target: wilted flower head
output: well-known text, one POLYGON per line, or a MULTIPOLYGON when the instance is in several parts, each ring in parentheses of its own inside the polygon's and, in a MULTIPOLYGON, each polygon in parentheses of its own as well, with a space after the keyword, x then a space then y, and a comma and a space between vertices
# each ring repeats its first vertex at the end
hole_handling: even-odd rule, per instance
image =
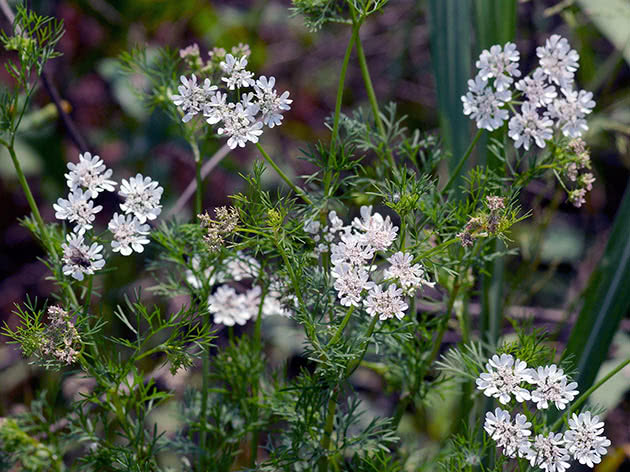
POLYGON ((238 211, 233 207, 226 207, 225 206, 215 208, 215 214, 216 220, 211 219, 208 213, 197 215, 203 228, 207 230, 207 234, 204 236, 204 240, 208 245, 210 251, 217 251, 224 245, 224 238, 233 232, 237 227, 239 220, 238 211))
POLYGON ((72 321, 71 317, 65 310, 58 306, 50 306, 47 311, 48 315, 49 323, 44 332, 41 339, 41 344, 39 348, 39 355, 44 358, 52 358, 57 361, 69 365, 77 361, 81 347, 81 339, 77 330, 72 321))

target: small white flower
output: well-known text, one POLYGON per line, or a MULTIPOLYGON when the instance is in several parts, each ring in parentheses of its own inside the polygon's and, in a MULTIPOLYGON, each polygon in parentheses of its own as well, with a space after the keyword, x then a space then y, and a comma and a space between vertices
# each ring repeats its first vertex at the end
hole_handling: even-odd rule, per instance
POLYGON ((125 256, 131 255, 133 251, 140 253, 144 251, 144 246, 150 242, 146 236, 150 233, 150 226, 147 224, 141 224, 137 217, 133 215, 121 215, 114 213, 112 219, 109 223, 108 228, 113 234, 112 249, 115 252, 119 252, 125 256))
POLYGON ((344 262, 341 262, 333 267, 331 274, 335 281, 333 285, 343 306, 352 306, 359 307, 361 302, 363 290, 369 290, 374 284, 370 281, 368 272, 363 267, 354 267, 344 262))
POLYGON ((280 96, 274 88, 275 82, 275 77, 269 77, 261 76, 257 81, 254 87, 262 116, 262 120, 264 124, 272 128, 281 124, 283 117, 282 112, 291 109, 290 105, 293 100, 289 99, 289 92, 285 91, 280 96))
POLYGON ((370 246, 376 251, 382 251, 388 248, 395 240, 397 236, 398 227, 394 226, 388 215, 384 220, 380 213, 375 213, 372 216, 372 206, 362 206, 360 209, 361 219, 357 218, 353 219, 353 226, 364 233, 359 236, 363 243, 370 246))
POLYGON ((230 111, 230 107, 227 101, 227 94, 217 91, 204 106, 203 113, 207 123, 212 125, 221 121, 230 111))
POLYGON ((544 148, 547 140, 551 139, 553 135, 552 128, 554 122, 545 116, 541 117, 538 113, 535 106, 528 102, 524 102, 521 107, 521 112, 514 115, 509 122, 509 130, 508 134, 515 142, 515 146, 518 150, 522 145, 528 151, 532 139, 538 147, 544 148))
POLYGON ((200 277, 207 281, 208 285, 211 287, 223 278, 217 272, 213 266, 202 269, 199 256, 192 256, 191 263, 192 269, 187 269, 185 274, 187 283, 194 289, 201 289, 204 285, 200 277))
POLYGON ((549 366, 539 367, 535 370, 531 368, 529 375, 531 376, 530 383, 536 386, 536 389, 531 392, 531 400, 536 404, 538 409, 547 409, 550 402, 555 404, 557 409, 564 410, 569 403, 574 399, 579 392, 576 390, 577 386, 577 382, 569 382, 567 377, 562 370, 558 368, 555 364, 549 366))
POLYGON ((497 407, 494 412, 487 412, 484 424, 484 429, 503 451, 503 454, 510 458, 525 457, 529 452, 529 443, 528 439, 531 434, 531 424, 523 414, 517 414, 513 423, 509 412, 497 407))
POLYGON ((101 158, 97 155, 92 156, 88 151, 79 155, 79 163, 68 163, 67 165, 69 172, 64 175, 67 181, 67 185, 72 191, 78 187, 84 188, 91 193, 91 198, 96 198, 100 192, 107 191, 111 192, 115 190, 116 181, 110 180, 113 172, 111 169, 107 169, 101 158))
POLYGON ((593 94, 583 90, 577 91, 562 89, 564 98, 559 98, 553 101, 549 107, 547 113, 549 117, 557 121, 557 125, 566 137, 579 138, 588 128, 585 116, 591 113, 596 101, 592 100, 593 94))
POLYGON ((361 267, 372 259, 374 255, 374 250, 369 244, 365 244, 364 240, 357 235, 348 232, 341 234, 341 240, 339 243, 331 245, 331 262, 334 264, 338 264, 344 262, 349 262, 352 266, 361 267))
POLYGON ((62 247, 63 253, 62 260, 64 264, 62 268, 64 275, 70 275, 77 280, 82 281, 85 275, 91 275, 104 266, 105 262, 101 253, 103 246, 93 242, 89 247, 84 241, 84 230, 80 230, 66 235, 66 243, 62 243, 62 247))
POLYGON ((67 200, 59 197, 58 202, 52 205, 56 212, 55 217, 61 220, 67 220, 71 223, 76 224, 79 230, 88 230, 93 227, 92 223, 94 222, 96 214, 104 208, 100 205, 96 206, 91 198, 92 193, 89 191, 84 192, 81 188, 77 188, 70 192, 67 200))
POLYGON ((572 456, 582 464, 592 468, 597 464, 601 462, 601 457, 605 455, 607 451, 607 447, 611 446, 611 441, 602 435, 604 428, 604 423, 600 421, 598 416, 591 416, 590 412, 586 411, 578 416, 574 412, 569 420, 569 430, 564 433, 564 437, 568 451, 572 456))
POLYGON ((290 308, 291 305, 295 306, 297 299, 294 295, 287 297, 283 295, 283 285, 280 279, 275 279, 271 282, 263 302, 263 316, 268 316, 277 315, 290 318, 292 315, 290 308), (284 298, 285 303, 281 302, 284 298), (291 303, 286 303, 287 300, 291 303))
POLYGON ((373 317, 378 316, 381 321, 395 317, 400 320, 405 316, 405 312, 409 306, 402 298, 403 294, 402 290, 394 285, 390 285, 387 290, 383 291, 380 285, 374 285, 369 291, 367 299, 364 303, 366 308, 367 313, 373 317))
POLYGON ((335 233, 343 229, 343 227, 344 229, 343 222, 337 215, 336 210, 335 212, 334 210, 329 212, 328 217, 330 222, 330 226, 329 228, 330 232, 334 234, 335 233))
POLYGON ((579 208, 586 204, 586 199, 585 199, 587 191, 586 188, 578 188, 573 190, 569 191, 568 198, 571 203, 577 208, 579 208))
POLYGON ((402 289, 407 293, 412 293, 422 285, 432 287, 436 284, 430 281, 426 278, 424 268, 419 264, 412 264, 413 258, 411 254, 401 252, 397 252, 388 259, 390 266, 385 270, 384 275, 387 278, 397 279, 402 289))
POLYGON ((531 466, 537 466, 548 472, 563 472, 570 467, 570 458, 565 447, 565 442, 562 434, 550 432, 548 437, 540 434, 536 436, 533 444, 526 457, 530 462, 531 466))
POLYGON ((503 48, 499 45, 494 45, 488 50, 483 50, 476 64, 476 68, 480 69, 479 75, 485 82, 490 78, 495 78, 494 86, 499 92, 507 90, 513 81, 513 77, 519 77, 521 74, 518 68, 518 63, 520 55, 514 43, 508 42, 503 48))
POLYGON ((172 95, 171 99, 176 106, 180 107, 185 114, 182 119, 183 123, 191 120, 193 116, 203 111, 206 103, 214 94, 218 87, 212 85, 209 79, 205 79, 203 86, 198 85, 196 76, 193 73, 190 79, 183 76, 179 77, 182 84, 178 87, 179 95, 172 95))
POLYGON ((243 56, 237 59, 233 55, 228 53, 225 58, 225 61, 221 62, 220 66, 226 75, 222 80, 231 91, 237 88, 253 86, 255 82, 253 79, 254 73, 246 70, 248 62, 247 57, 243 56))
POLYGON ((144 223, 148 220, 155 220, 161 212, 162 206, 160 202, 163 190, 157 181, 153 181, 150 177, 143 177, 139 172, 135 177, 131 177, 129 180, 123 179, 119 192, 119 194, 125 200, 120 206, 123 211, 127 214, 133 214, 139 219, 140 223, 144 223))
POLYGON ((218 287, 215 293, 209 296, 208 301, 209 312, 214 314, 214 323, 218 324, 222 324, 226 326, 244 325, 252 316, 251 306, 245 303, 246 297, 237 294, 233 288, 225 285, 218 287))
POLYGON ((571 48, 567 40, 559 35, 553 35, 546 41, 545 46, 538 47, 536 51, 539 58, 540 66, 544 73, 548 76, 549 80, 561 87, 570 87, 572 80, 573 82, 575 72, 578 68, 579 54, 571 48))
POLYGON ((511 94, 508 90, 500 91, 494 91, 483 78, 477 75, 474 80, 468 80, 469 92, 461 98, 463 105, 463 111, 465 115, 470 115, 470 118, 476 121, 477 128, 492 131, 501 127, 504 121, 508 118, 509 114, 507 110, 502 108, 511 98, 511 94))
POLYGON ((489 360, 485 367, 487 372, 483 372, 476 380, 477 388, 483 391, 486 396, 491 397, 498 398, 500 403, 507 404, 510 400, 513 394, 517 402, 522 402, 530 399, 530 392, 526 389, 520 386, 522 382, 526 382, 530 381, 530 373, 525 362, 518 359, 514 359, 511 355, 503 353, 501 356, 495 355, 489 360))
POLYGON ((255 116, 259 110, 257 105, 251 105, 246 108, 243 107, 242 103, 237 103, 233 108, 229 108, 229 111, 224 114, 223 118, 223 125, 216 131, 220 135, 225 135, 229 136, 227 144, 232 149, 239 147, 244 147, 248 141, 257 143, 262 132, 263 123, 259 121, 257 123, 255 116))
POLYGON ((544 107, 552 103, 557 96, 556 88, 552 85, 547 84, 545 80, 546 78, 545 74, 541 68, 537 68, 534 72, 532 76, 528 76, 519 81, 515 84, 515 88, 523 92, 528 101, 538 107, 544 107))
POLYGON ((304 227, 304 231, 308 233, 313 235, 317 235, 320 232, 321 226, 320 222, 314 219, 310 219, 305 222, 304 227))
POLYGON ((250 279, 258 277, 260 270, 260 263, 253 257, 244 255, 241 251, 237 251, 236 256, 229 257, 226 262, 226 271, 233 281, 240 281, 246 279, 250 279))

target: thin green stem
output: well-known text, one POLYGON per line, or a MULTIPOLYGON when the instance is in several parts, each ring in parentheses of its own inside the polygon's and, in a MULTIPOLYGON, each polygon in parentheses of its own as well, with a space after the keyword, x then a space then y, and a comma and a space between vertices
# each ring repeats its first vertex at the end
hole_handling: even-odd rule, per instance
POLYGON ((471 143, 457 165, 444 188, 441 190, 441 194, 444 195, 456 181, 464 165, 467 161, 483 133, 483 129, 479 129, 476 134, 471 143))
POLYGON ((599 381, 582 394, 572 405, 562 417, 555 421, 551 427, 551 431, 557 431, 564 420, 569 417, 574 412, 587 400, 589 396, 625 367, 630 364, 630 358, 623 361, 619 364, 610 372, 599 381))
POLYGON ((332 393, 328 401, 327 407, 326 422, 324 432, 320 444, 322 451, 326 454, 321 457, 318 462, 318 472, 327 472, 328 466, 328 462, 327 451, 329 450, 331 437, 334 426, 334 419, 336 410, 338 395, 338 391, 336 388, 332 393))
POLYGON ((369 325, 365 335, 366 339, 364 347, 362 352, 359 358, 350 365, 348 367, 346 371, 346 377, 350 377, 358 367, 363 360, 369 346, 369 339, 372 335, 379 318, 378 316, 374 316, 371 321, 369 325))
POLYGON ((256 145, 263 157, 266 161, 278 174, 293 190, 305 202, 310 205, 313 204, 312 200, 307 196, 305 192, 296 186, 277 165, 269 155, 265 151, 260 144, 261 143, 256 143, 256 145))
POLYGON ((381 118, 378 103, 370 75, 367 63, 359 35, 357 35, 356 44, 357 54, 361 71, 369 101, 371 106, 375 121, 380 134, 386 145, 386 154, 389 162, 393 169, 396 167, 391 150, 387 141, 387 134, 381 118))
POLYGON ((341 337, 343 332, 349 321, 354 310, 354 306, 352 304, 347 311, 342 321, 334 335, 329 341, 328 346, 333 346, 338 342, 341 337))
POLYGON ((335 109, 333 123, 332 137, 331 138, 329 158, 334 158, 339 125, 340 115, 346 75, 351 53, 359 33, 359 30, 362 22, 354 22, 351 37, 346 49, 343 61, 338 84, 335 109))
MULTIPOLYGON (((53 258, 54 263, 57 264, 58 261, 54 245, 51 240, 32 193, 14 149, 12 137, 11 143, 1 142, 7 149, 11 157, 18 179, 37 225, 40 237, 44 247, 53 258)), ((77 297, 69 284, 65 284, 64 286, 71 304, 76 307, 80 307, 77 297)))
POLYGON ((13 146, 9 145, 7 147, 17 174, 19 182, 25 195, 32 213, 39 229, 42 240, 46 246, 49 246, 50 242, 45 224, 38 209, 38 207, 33 196, 18 159, 13 146))
POLYGON ((88 314, 91 303, 91 299, 93 286, 93 275, 89 275, 88 278, 88 285, 86 294, 84 302, 84 310, 86 314, 87 312, 88 314))

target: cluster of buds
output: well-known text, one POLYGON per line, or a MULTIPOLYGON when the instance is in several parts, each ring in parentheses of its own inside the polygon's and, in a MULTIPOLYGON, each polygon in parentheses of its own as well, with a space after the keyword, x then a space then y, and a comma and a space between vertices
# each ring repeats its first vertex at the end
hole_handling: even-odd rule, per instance
POLYGON ((581 138, 570 140, 567 146, 563 147, 559 147, 556 151, 556 159, 562 170, 562 174, 566 177, 570 184, 575 186, 572 190, 568 190, 568 197, 570 202, 578 208, 585 204, 585 197, 587 192, 591 191, 595 178, 591 172, 579 172, 585 170, 590 170, 591 166, 590 153, 585 143, 581 138))
POLYGON ((49 324, 43 334, 39 350, 39 356, 45 359, 51 359, 69 365, 77 362, 81 347, 81 339, 77 330, 73 323, 69 314, 59 306, 52 306, 48 308, 49 324))
POLYGON ((216 220, 211 219, 208 213, 198 215, 201 225, 207 232, 204 236, 204 240, 207 244, 210 252, 216 252, 223 246, 225 237, 233 232, 237 228, 239 220, 239 214, 235 207, 229 207, 222 206, 214 209, 216 220))
POLYGON ((179 50, 179 57, 185 62, 188 69, 195 73, 199 73, 209 75, 216 73, 221 72, 220 63, 224 61, 227 55, 230 54, 235 57, 249 57, 251 53, 249 45, 242 43, 232 47, 229 52, 225 48, 216 47, 208 51, 208 58, 205 62, 201 55, 200 49, 197 43, 193 43, 185 48, 179 50))
POLYGON ((478 216, 471 217, 462 232, 458 233, 457 236, 461 241, 462 247, 468 247, 472 246, 476 238, 481 237, 486 237, 500 233, 501 221, 505 212, 505 202, 502 197, 494 196, 486 196, 486 204, 488 211, 481 212, 478 216))

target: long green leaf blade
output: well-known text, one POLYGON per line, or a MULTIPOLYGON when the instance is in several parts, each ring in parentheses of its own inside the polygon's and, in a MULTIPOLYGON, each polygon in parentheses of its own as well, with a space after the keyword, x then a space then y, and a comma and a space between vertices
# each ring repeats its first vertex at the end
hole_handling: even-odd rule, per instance
POLYGON ((593 383, 601 365, 606 358, 615 333, 621 320, 630 310, 630 187, 628 184, 623 200, 617 213, 603 257, 594 271, 584 294, 584 303, 575 325, 572 330, 564 357, 571 355, 575 357, 575 366, 578 372, 576 380, 581 391, 589 388, 593 383))
POLYGON ((429 0, 430 13, 431 47, 433 69, 436 82, 440 123, 446 143, 453 155, 450 165, 451 171, 455 168, 464 154, 470 141, 470 120, 463 114, 461 97, 467 91, 467 81, 470 77, 470 59, 472 43, 471 36, 472 11, 470 0, 429 0))

